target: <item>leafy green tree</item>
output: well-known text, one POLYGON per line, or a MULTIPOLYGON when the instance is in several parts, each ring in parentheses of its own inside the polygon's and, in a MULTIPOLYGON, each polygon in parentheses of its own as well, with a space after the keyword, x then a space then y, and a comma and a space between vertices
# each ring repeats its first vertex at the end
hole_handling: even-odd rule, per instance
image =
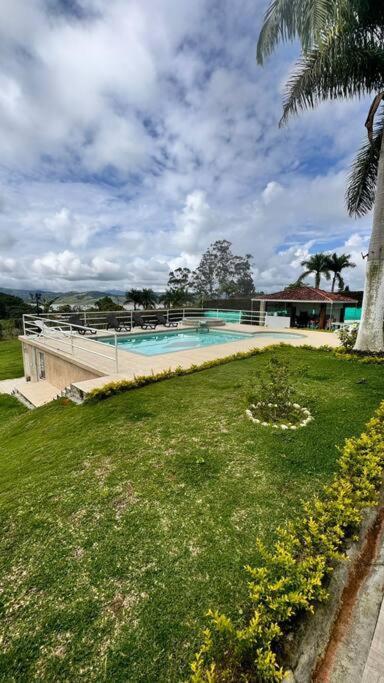
POLYGON ((8 294, 0 293, 0 319, 19 318, 25 313, 35 313, 35 308, 25 302, 22 298, 8 294))
POLYGON ((110 296, 104 296, 95 302, 95 304, 97 308, 97 310, 102 311, 114 311, 123 310, 123 306, 116 304, 110 296))
POLYGON ((328 280, 330 279, 329 264, 327 255, 323 253, 312 254, 308 259, 302 261, 301 264, 306 270, 303 272, 298 281, 301 285, 303 279, 310 275, 315 275, 315 287, 318 288, 320 287, 321 278, 322 274, 328 280))
POLYGON ((349 268, 355 268, 356 264, 351 261, 349 254, 343 254, 339 255, 334 253, 327 257, 327 262, 328 270, 333 274, 332 281, 331 291, 334 292, 336 281, 340 290, 344 290, 344 280, 341 274, 342 270, 349 268))
POLYGON ((191 270, 186 267, 180 267, 170 272, 166 292, 161 298, 161 300, 167 307, 178 307, 186 305, 191 299, 189 288, 191 284, 191 270))
POLYGON ((384 95, 384 2, 376 0, 288 0, 273 0, 267 10, 257 45, 257 59, 261 65, 265 58, 274 51, 279 42, 299 39, 302 52, 295 71, 288 81, 286 94, 284 99, 282 122, 303 109, 313 108, 322 100, 375 95, 365 124, 368 132, 368 141, 359 152, 352 170, 346 196, 350 215, 364 215, 374 206, 372 234, 368 251, 362 316, 355 348, 361 350, 382 351, 384 347, 383 323, 384 305, 384 113, 381 105, 384 95), (375 116, 380 108, 380 113, 375 124, 375 116))
POLYGON ((243 296, 252 295, 255 291, 252 275, 251 264, 252 256, 248 254, 244 257, 234 255, 231 250, 231 243, 227 240, 217 240, 212 244, 203 255, 199 265, 196 270, 192 273, 191 281, 192 289, 202 299, 224 296, 243 296))

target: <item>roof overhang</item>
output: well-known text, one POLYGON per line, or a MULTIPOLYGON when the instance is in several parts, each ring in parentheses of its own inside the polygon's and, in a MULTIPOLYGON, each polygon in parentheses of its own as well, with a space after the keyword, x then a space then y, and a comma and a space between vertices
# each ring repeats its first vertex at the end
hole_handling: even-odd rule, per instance
POLYGON ((324 303, 329 304, 346 304, 344 305, 355 303, 353 304, 358 304, 357 300, 353 302, 349 301, 344 301, 340 300, 336 301, 331 299, 313 300, 293 299, 272 299, 256 298, 252 298, 252 301, 255 301, 269 303, 299 303, 322 304, 324 303))

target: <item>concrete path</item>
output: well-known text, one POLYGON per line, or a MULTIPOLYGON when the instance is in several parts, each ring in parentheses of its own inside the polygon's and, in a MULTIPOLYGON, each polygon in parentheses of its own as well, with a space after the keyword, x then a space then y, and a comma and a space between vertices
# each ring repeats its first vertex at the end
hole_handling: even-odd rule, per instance
POLYGON ((383 601, 379 614, 374 634, 365 666, 362 679, 362 683, 384 683, 384 603, 383 601))
POLYGON ((14 395, 29 408, 39 407, 48 403, 55 399, 59 395, 60 391, 57 387, 52 386, 49 382, 45 381, 33 382, 26 382, 24 377, 0 381, 0 394, 14 395))
POLYGON ((18 386, 20 386, 25 383, 25 378, 23 377, 19 377, 21 378, 16 378, 4 380, 0 381, 0 394, 7 394, 11 395, 16 388, 17 390, 18 386))
POLYGON ((384 533, 382 526, 377 542, 377 548, 367 575, 358 592, 345 630, 342 629, 342 637, 336 645, 332 668, 325 675, 316 679, 316 683, 384 683, 384 533))

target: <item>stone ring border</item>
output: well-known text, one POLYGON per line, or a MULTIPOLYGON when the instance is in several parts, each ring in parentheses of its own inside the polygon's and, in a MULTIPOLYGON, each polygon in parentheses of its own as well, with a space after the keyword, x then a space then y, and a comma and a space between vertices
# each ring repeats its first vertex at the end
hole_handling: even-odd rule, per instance
POLYGON ((295 430, 299 428, 305 427, 313 418, 308 408, 303 407, 296 403, 287 403, 297 410, 301 411, 303 418, 297 425, 289 424, 278 424, 264 421, 253 416, 252 409, 258 410, 256 409, 262 406, 273 407, 277 408, 279 406, 276 404, 260 402, 256 404, 250 404, 250 408, 245 411, 247 416, 253 423, 258 424, 265 427, 269 427, 277 429, 288 430, 295 430))

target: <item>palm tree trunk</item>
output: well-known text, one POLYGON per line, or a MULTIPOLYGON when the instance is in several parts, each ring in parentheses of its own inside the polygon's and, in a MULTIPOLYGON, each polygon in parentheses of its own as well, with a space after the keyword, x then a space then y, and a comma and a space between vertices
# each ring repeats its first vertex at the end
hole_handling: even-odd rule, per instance
POLYGON ((362 314, 355 349, 357 350, 378 352, 384 349, 383 323, 384 313, 384 135, 380 152, 372 232, 369 247, 365 280, 362 314))
POLYGON ((336 279, 336 273, 335 273, 333 278, 332 281, 331 292, 334 292, 334 290, 336 279))
POLYGON ((315 281, 315 287, 318 289, 320 287, 321 275, 319 272, 316 272, 315 281))

